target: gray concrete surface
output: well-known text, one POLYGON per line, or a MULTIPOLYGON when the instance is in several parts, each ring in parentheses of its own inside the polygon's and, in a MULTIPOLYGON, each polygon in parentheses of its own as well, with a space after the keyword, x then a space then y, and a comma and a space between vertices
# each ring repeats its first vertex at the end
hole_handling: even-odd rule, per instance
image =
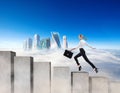
POLYGON ((15 71, 14 76, 15 76, 14 81, 14 93, 33 93, 33 58, 31 57, 15 57, 14 60, 14 73, 15 71))
POLYGON ((65 67, 61 66, 62 67, 55 67, 53 68, 53 72, 52 85, 52 93, 70 93, 71 92, 70 85, 71 84, 70 79, 70 71, 69 67, 65 67))
POLYGON ((108 93, 108 90, 109 82, 108 78, 104 77, 96 76, 98 77, 93 76, 95 77, 90 77, 90 93, 108 93))
POLYGON ((50 91, 51 83, 51 63, 49 62, 34 62, 34 76, 33 74, 34 78, 34 93, 50 93, 51 89, 50 91))
POLYGON ((7 51, 0 51, 0 93, 13 93, 14 87, 13 81, 14 77, 14 56, 17 54, 15 52, 7 51))
POLYGON ((89 74, 86 72, 82 72, 76 71, 78 72, 72 72, 71 75, 71 83, 72 81, 71 85, 72 83, 72 93, 89 93, 89 74))

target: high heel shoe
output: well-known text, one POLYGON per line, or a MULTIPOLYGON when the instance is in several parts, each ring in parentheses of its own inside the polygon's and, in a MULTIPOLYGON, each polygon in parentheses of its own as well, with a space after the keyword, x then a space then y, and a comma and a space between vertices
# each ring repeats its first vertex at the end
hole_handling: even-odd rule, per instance
POLYGON ((98 72, 98 68, 95 67, 94 70, 97 74, 98 72))
POLYGON ((81 71, 82 67, 80 66, 79 65, 78 70, 81 71))

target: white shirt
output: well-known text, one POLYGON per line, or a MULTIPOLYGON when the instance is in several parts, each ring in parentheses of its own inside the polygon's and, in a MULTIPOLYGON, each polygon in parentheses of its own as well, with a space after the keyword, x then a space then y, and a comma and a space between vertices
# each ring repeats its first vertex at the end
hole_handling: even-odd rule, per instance
POLYGON ((78 46, 75 48, 84 48, 84 46, 88 46, 88 47, 92 48, 85 40, 81 39, 78 46))

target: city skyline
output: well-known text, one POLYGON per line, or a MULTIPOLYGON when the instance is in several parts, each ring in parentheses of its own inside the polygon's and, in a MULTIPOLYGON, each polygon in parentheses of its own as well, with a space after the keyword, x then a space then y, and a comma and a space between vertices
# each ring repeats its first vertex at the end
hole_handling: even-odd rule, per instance
POLYGON ((63 36, 63 40, 62 43, 63 43, 61 46, 60 35, 59 37, 59 32, 51 32, 51 40, 50 37, 40 38, 40 35, 39 34, 35 34, 33 37, 33 41, 31 38, 32 37, 30 37, 23 41, 23 50, 27 51, 30 50, 36 50, 47 49, 51 49, 64 48, 68 48, 67 37, 65 36, 63 36))
MULTIPOLYGON (((0 48, 22 48, 22 46, 23 42, 26 37, 32 37, 32 35, 36 33, 40 34, 42 38, 46 37, 46 36, 50 37, 50 32, 59 32, 61 36, 66 35, 69 42, 69 46, 72 47, 77 45, 79 41, 78 36, 79 34, 83 34, 87 39, 88 43, 93 46, 97 48, 106 49, 120 49, 120 41, 119 43, 120 38, 119 33, 120 35, 120 26, 119 28, 120 22, 120 1, 116 0, 38 0, 8 0, 1 0, 0 3, 0 48)), ((60 38, 60 41, 62 41, 62 38, 60 38)))

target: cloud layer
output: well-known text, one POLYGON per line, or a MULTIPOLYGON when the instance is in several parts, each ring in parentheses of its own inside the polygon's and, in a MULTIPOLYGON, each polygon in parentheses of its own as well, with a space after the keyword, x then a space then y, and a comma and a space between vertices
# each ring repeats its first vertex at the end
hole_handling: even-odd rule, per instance
MULTIPOLYGON (((82 67, 82 71, 88 71, 91 76, 93 75, 102 76, 100 75, 105 76, 111 78, 109 79, 120 80, 120 58, 117 57, 110 52, 108 51, 97 49, 93 49, 95 50, 85 50, 87 51, 86 53, 88 57, 91 61, 92 62, 99 68, 99 72, 97 75, 89 65, 82 57, 78 58, 79 61, 82 67)), ((74 51, 73 50, 74 54, 72 59, 66 58, 68 57, 63 56, 64 50, 60 49, 56 49, 58 50, 46 50, 36 51, 38 50, 24 52, 16 51, 18 57, 19 56, 30 56, 34 57, 34 61, 37 62, 51 62, 52 66, 69 66, 72 72, 73 71, 77 71, 78 69, 75 61, 74 60, 74 56, 80 51, 74 51)))

